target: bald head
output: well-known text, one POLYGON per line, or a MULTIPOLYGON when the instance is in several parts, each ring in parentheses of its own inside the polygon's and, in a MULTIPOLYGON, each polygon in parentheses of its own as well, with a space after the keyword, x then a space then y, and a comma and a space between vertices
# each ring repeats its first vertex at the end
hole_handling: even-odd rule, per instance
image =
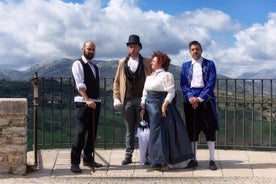
POLYGON ((88 46, 91 46, 96 47, 94 42, 90 40, 85 42, 84 41, 83 48, 84 48, 88 46))
POLYGON ((87 60, 91 60, 93 59, 95 55, 96 47, 93 41, 86 41, 83 45, 82 51, 84 56, 87 60))

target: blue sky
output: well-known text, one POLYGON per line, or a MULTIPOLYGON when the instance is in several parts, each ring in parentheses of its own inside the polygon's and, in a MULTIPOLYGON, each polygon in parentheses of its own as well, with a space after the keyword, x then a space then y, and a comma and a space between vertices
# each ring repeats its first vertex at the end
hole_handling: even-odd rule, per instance
POLYGON ((275 11, 276 7, 276 1, 272 0, 264 0, 266 1, 260 0, 194 0, 196 1, 190 0, 173 0, 169 1, 163 0, 164 1, 156 0, 150 0, 148 1, 143 1, 141 4, 141 8, 145 10, 151 10, 149 9, 157 10, 161 10, 173 15, 181 14, 186 11, 192 11, 196 9, 205 8, 210 8, 220 10, 230 15, 234 19, 236 19, 248 26, 253 23, 258 22, 262 22, 266 21, 267 17, 267 13, 271 11, 275 11))
POLYGON ((218 73, 232 77, 237 77, 245 72, 255 72, 276 67, 276 50, 274 46, 276 42, 276 0, 148 0, 84 0, 80 1, 72 0, 0 0, 0 39, 0 67, 23 70, 36 63, 64 58, 76 59, 80 56, 82 43, 89 39, 93 39, 97 46, 96 59, 108 60, 121 58, 126 55, 126 44, 129 34, 139 34, 143 46, 142 55, 150 57, 153 51, 160 50, 168 53, 172 60, 173 64, 179 65, 190 59, 187 46, 189 41, 194 40, 201 41, 204 51, 202 56, 214 60, 217 66, 218 73))
MULTIPOLYGON (((233 18, 241 22, 244 26, 248 26, 254 23, 259 22, 264 22, 267 20, 268 12, 275 12, 276 8, 276 0, 194 0, 138 0, 137 4, 142 10, 147 11, 151 10, 158 11, 163 11, 171 15, 178 15, 186 11, 192 11, 196 9, 205 8, 210 8, 220 10, 228 14, 233 18)), ((83 3, 83 0, 64 0, 64 2, 83 3)), ((102 6, 106 6, 109 1, 105 0, 102 4, 102 6)))

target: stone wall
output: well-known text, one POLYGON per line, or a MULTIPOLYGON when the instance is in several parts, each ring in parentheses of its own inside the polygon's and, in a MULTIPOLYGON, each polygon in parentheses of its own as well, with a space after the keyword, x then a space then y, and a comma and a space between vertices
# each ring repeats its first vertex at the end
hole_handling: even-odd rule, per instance
POLYGON ((0 173, 20 174, 21 175, 26 174, 27 162, 27 105, 27 99, 23 98, 0 98, 0 173))

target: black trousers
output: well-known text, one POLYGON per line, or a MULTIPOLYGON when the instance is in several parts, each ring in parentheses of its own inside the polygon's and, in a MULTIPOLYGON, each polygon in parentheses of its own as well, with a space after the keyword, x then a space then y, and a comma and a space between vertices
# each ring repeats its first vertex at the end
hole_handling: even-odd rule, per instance
POLYGON ((218 130, 217 123, 216 125, 216 120, 212 107, 210 100, 205 102, 203 102, 199 103, 199 106, 195 109, 193 109, 191 104, 189 103, 184 103, 184 108, 186 124, 187 129, 189 136, 191 142, 195 142, 198 141, 200 132, 201 132, 202 130, 206 137, 206 141, 215 141, 216 139, 216 130, 218 130))
POLYGON ((96 103, 96 108, 95 110, 89 107, 88 106, 87 108, 85 103, 77 102, 75 103, 76 113, 76 119, 75 136, 72 147, 71 154, 71 164, 80 164, 80 160, 82 151, 83 149, 83 161, 88 162, 92 162, 93 158, 92 155, 93 149, 94 151, 94 146, 96 139, 98 125, 100 113, 101 103, 96 103))

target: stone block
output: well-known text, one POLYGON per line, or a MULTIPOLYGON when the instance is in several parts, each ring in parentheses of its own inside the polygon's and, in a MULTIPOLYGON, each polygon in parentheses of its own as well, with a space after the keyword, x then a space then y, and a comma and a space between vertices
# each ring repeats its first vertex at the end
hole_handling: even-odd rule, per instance
POLYGON ((14 114, 12 115, 21 114, 21 115, 23 114, 27 115, 27 99, 25 98, 0 98, 0 115, 5 115, 10 114, 8 115, 14 114))
POLYGON ((18 174, 22 175, 26 173, 27 169, 27 111, 28 113, 27 106, 27 99, 23 98, 0 98, 0 163, 1 161, 0 168, 0 173, 18 174))

